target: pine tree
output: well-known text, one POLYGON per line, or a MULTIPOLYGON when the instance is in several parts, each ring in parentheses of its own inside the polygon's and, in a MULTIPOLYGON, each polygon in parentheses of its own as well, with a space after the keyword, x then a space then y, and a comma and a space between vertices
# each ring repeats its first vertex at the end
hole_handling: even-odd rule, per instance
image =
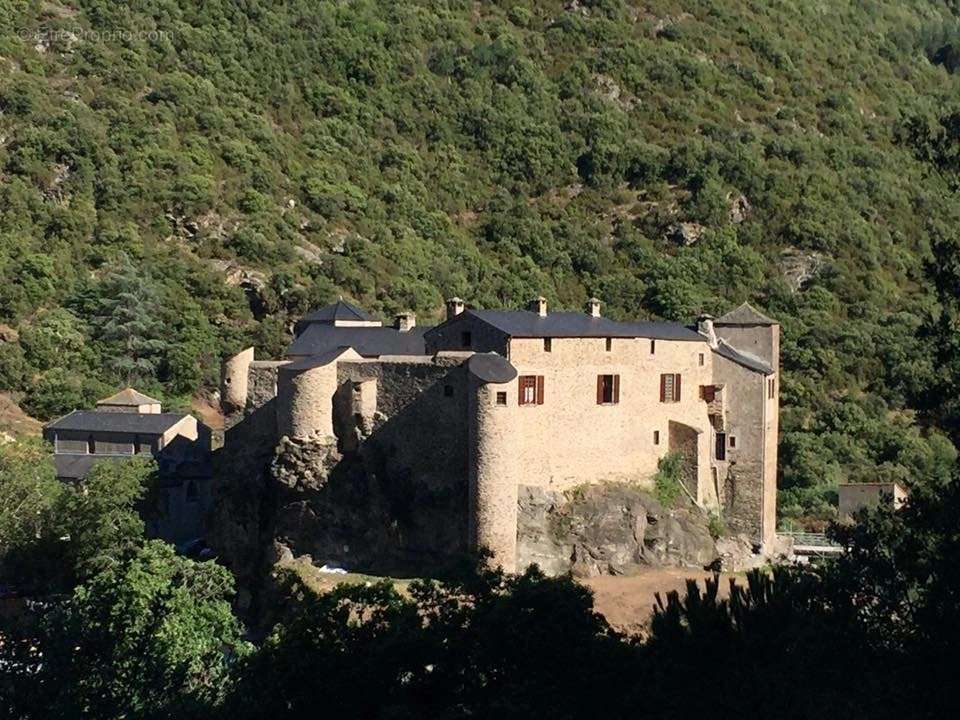
POLYGON ((143 273, 124 255, 115 268, 105 275, 99 285, 95 311, 92 320, 93 336, 100 345, 105 365, 129 384, 155 376, 168 345, 164 337, 164 326, 159 317, 160 302, 154 285, 149 276, 143 273))

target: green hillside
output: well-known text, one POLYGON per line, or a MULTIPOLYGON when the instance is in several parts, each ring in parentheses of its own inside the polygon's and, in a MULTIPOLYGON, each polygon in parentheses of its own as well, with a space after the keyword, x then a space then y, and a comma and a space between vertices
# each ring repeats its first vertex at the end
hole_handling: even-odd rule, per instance
POLYGON ((603 298, 607 315, 691 320, 701 311, 720 313, 746 298, 784 323, 781 510, 787 515, 827 515, 836 481, 887 478, 939 482, 956 456, 947 438, 960 416, 959 205, 956 200, 960 115, 951 115, 959 87, 960 33, 954 2, 747 1, 345 2, 244 0, 0 1, 0 323, 0 390, 13 391, 28 411, 44 419, 88 401, 129 379, 175 403, 214 383, 220 354, 248 342, 276 354, 293 317, 342 293, 380 315, 406 309, 437 318, 445 295, 455 293, 480 306, 517 306, 540 292, 556 307, 579 307, 591 293, 603 298))

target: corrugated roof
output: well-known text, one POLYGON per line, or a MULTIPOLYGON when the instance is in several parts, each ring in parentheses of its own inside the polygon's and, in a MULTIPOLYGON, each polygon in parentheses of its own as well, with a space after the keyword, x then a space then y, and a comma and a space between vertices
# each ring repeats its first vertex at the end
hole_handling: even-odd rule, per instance
POLYGON ((341 298, 337 302, 314 311, 305 316, 300 320, 300 324, 319 323, 331 323, 338 320, 371 322, 376 320, 363 310, 341 298))
POLYGON ((468 310, 463 314, 470 314, 493 326, 512 337, 637 337, 689 341, 705 341, 704 337, 686 326, 676 323, 644 321, 628 322, 619 322, 602 317, 595 317, 584 313, 570 312, 551 312, 544 316, 528 311, 480 310, 468 310))
POLYGON ((723 357, 750 369, 768 375, 773 374, 774 370, 767 362, 753 355, 737 349, 730 345, 725 340, 720 340, 717 347, 713 350, 723 357))
POLYGON ((715 325, 773 325, 780 324, 761 313, 746 302, 745 302, 733 310, 718 318, 714 322, 715 325))
POLYGON ((64 430, 84 432, 117 432, 161 435, 188 415, 179 413, 163 413, 151 414, 116 412, 103 412, 76 410, 46 425, 45 430, 64 430))
POLYGON ((350 347, 363 357, 376 357, 382 355, 425 355, 424 334, 432 328, 417 326, 408 331, 403 332, 391 327, 340 327, 322 324, 311 324, 295 339, 286 352, 287 357, 310 356, 329 352, 336 349, 350 347))
POLYGON ((129 387, 109 397, 97 401, 97 405, 111 405, 134 406, 149 404, 160 404, 160 401, 150 397, 130 387, 129 387))

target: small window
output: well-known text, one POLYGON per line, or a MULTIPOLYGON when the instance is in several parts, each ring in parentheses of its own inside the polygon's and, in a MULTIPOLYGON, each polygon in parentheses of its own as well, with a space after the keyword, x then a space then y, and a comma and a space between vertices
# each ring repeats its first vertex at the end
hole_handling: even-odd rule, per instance
POLYGON ((605 348, 606 352, 610 352, 612 351, 613 339, 611 338, 606 338, 605 343, 605 348))
POLYGON ((704 353, 700 353, 698 357, 698 362, 699 366, 704 366, 705 364, 705 355, 704 353))
POLYGON ((543 343, 543 348, 545 352, 552 352, 552 338, 544 338, 543 343))
POLYGON ((774 399, 776 396, 775 379, 771 378, 768 381, 768 399, 774 399))
POLYGON ((468 349, 472 348, 472 333, 468 331, 461 332, 461 347, 464 349, 468 349))
POLYGON ((496 404, 500 406, 507 406, 507 392, 503 391, 498 391, 496 394, 496 404))
POLYGON ((736 448, 736 436, 731 435, 730 437, 729 435, 729 446, 732 450, 736 448))
POLYGON ((650 354, 655 354, 656 348, 656 341, 652 339, 651 341, 650 339, 650 354))
POLYGON ((619 383, 620 379, 619 375, 607 375, 598 375, 597 380, 597 403, 603 405, 617 404, 619 401, 619 383))
POLYGON ((544 380, 543 376, 526 375, 519 377, 519 394, 518 403, 521 405, 539 405, 543 404, 544 398, 544 380))
POLYGON ((715 458, 719 461, 726 461, 726 433, 717 432, 715 439, 715 458))
POLYGON ((96 454, 96 446, 94 438, 91 434, 87 440, 87 454, 96 454))
POLYGON ((660 432, 659 430, 655 430, 653 434, 653 441, 654 445, 659 445, 660 443, 660 432))
POLYGON ((675 402, 679 402, 681 397, 681 374, 670 373, 668 374, 661 374, 660 379, 660 401, 670 403, 675 402))
POLYGON ((444 396, 447 397, 453 397, 454 393, 454 389, 452 385, 445 385, 444 388, 444 396))

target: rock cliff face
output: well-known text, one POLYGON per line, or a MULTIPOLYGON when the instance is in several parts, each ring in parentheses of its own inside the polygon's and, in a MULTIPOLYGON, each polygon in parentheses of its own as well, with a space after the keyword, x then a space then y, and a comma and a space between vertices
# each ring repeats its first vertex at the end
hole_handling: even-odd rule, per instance
POLYGON ((719 555, 702 513, 692 509, 666 509, 649 493, 626 483, 607 483, 588 486, 564 493, 549 491, 534 487, 521 487, 519 501, 518 544, 518 568, 537 563, 547 574, 559 574, 569 571, 581 576, 632 574, 644 566, 663 565, 700 568, 713 564, 719 555))

